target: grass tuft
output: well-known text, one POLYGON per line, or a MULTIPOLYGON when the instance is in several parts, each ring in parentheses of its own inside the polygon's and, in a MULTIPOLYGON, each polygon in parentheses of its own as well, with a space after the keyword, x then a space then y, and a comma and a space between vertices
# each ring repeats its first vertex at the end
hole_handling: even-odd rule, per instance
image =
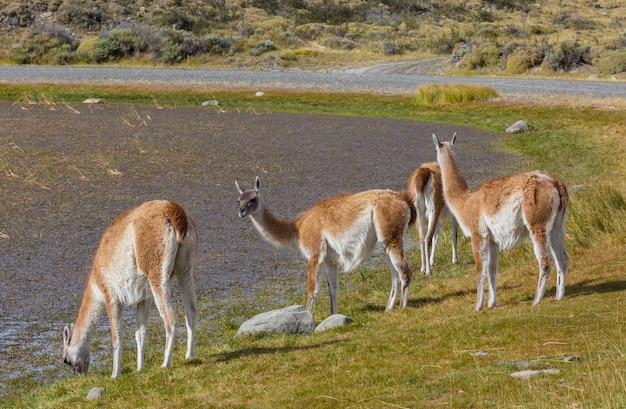
POLYGON ((597 185, 574 190, 570 195, 571 199, 567 228, 567 240, 570 247, 573 251, 610 245, 621 245, 626 244, 626 199, 618 190, 610 186, 597 185))
POLYGON ((434 105, 443 105, 465 103, 476 101, 483 101, 492 99, 498 97, 498 93, 494 88, 490 87, 471 84, 456 84, 429 84, 418 87, 414 100, 417 106, 434 105))

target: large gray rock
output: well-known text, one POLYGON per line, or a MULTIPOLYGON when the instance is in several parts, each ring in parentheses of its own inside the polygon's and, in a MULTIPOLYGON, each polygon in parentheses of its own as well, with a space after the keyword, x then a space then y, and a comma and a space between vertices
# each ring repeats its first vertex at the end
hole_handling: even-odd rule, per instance
POLYGON ((351 318, 341 314, 335 314, 330 316, 323 321, 316 327, 315 332, 317 333, 325 331, 334 328, 346 325, 350 323, 355 322, 351 318))
POLYGON ((236 334, 236 336, 258 333, 275 333, 298 334, 309 334, 313 332, 315 328, 315 321, 312 314, 303 305, 295 305, 284 308, 261 313, 246 321, 242 324, 236 334))
POLYGON ((512 134, 524 132, 528 130, 528 125, 525 121, 521 120, 520 120, 515 123, 506 129, 506 133, 512 134))

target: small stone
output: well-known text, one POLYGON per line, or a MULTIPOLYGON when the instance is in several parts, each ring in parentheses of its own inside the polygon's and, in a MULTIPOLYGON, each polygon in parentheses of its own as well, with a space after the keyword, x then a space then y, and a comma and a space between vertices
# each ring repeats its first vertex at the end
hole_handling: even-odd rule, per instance
POLYGON ((318 325, 315 330, 316 333, 322 332, 330 329, 343 326, 348 324, 354 322, 351 318, 341 314, 333 314, 327 318, 318 325))
POLYGON ((219 101, 215 100, 207 100, 209 101, 204 101, 202 104, 202 106, 219 106, 219 101))
POLYGON ((86 398, 89 401, 97 399, 101 397, 105 390, 104 388, 99 387, 95 387, 91 389, 86 398))
POLYGON ((549 368, 551 369, 539 370, 527 370, 511 373, 511 376, 514 377, 523 379, 527 379, 533 376, 535 376, 547 374, 558 374, 560 373, 559 369, 555 368, 549 368))

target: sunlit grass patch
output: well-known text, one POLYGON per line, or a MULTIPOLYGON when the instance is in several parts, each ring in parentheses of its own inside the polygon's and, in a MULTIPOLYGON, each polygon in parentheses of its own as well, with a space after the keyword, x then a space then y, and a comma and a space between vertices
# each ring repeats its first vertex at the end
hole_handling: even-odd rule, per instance
POLYGON ((418 106, 429 105, 442 105, 471 102, 476 101, 483 101, 495 98, 500 96, 494 88, 472 84, 463 84, 455 83, 453 84, 430 84, 419 86, 413 100, 418 106))
POLYGON ((592 247, 611 245, 621 245, 626 244, 626 199, 618 190, 612 187, 599 185, 579 188, 570 194, 570 210, 567 227, 568 242, 574 251, 592 247))

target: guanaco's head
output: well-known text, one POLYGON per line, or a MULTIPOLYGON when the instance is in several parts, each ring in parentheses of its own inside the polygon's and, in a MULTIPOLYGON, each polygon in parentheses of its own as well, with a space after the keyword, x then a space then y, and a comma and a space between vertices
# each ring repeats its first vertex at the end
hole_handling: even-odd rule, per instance
POLYGON ((236 180, 235 183, 237 189, 240 195, 238 199, 239 207, 239 216, 242 218, 254 214, 261 209, 261 200, 259 195, 260 183, 260 178, 257 176, 255 180, 255 185, 253 190, 243 190, 236 180))
POLYGON ((63 335, 63 340, 64 344, 63 353, 63 362, 71 366, 75 373, 81 375, 86 374, 88 370, 90 361, 90 344, 84 345, 84 348, 80 348, 76 343, 72 344, 72 336, 74 325, 64 326, 63 335))
POLYGON ((452 148, 455 143, 457 135, 456 131, 449 142, 445 142, 439 141, 439 140, 433 132, 433 135, 432 135, 438 157, 442 150, 447 150, 451 153, 453 152, 452 148))

